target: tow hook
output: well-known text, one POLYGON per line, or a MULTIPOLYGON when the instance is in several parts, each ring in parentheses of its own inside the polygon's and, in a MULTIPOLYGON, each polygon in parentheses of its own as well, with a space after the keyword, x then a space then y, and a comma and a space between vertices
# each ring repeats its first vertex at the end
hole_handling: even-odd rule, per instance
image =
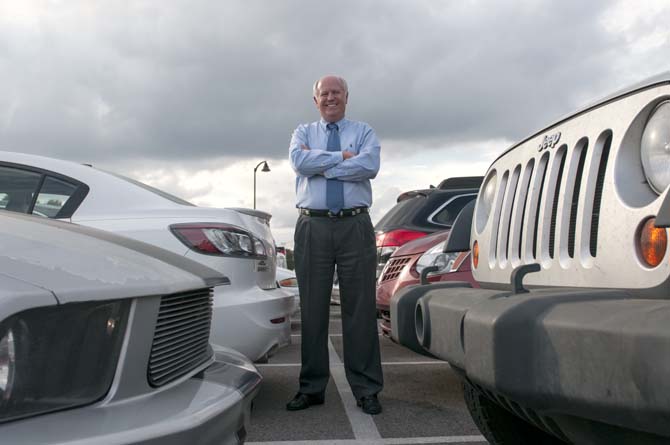
POLYGON ((524 293, 528 293, 529 291, 523 287, 523 279, 527 274, 541 271, 541 266, 537 262, 532 264, 522 265, 514 269, 511 274, 511 283, 513 290, 513 295, 518 294, 524 293))

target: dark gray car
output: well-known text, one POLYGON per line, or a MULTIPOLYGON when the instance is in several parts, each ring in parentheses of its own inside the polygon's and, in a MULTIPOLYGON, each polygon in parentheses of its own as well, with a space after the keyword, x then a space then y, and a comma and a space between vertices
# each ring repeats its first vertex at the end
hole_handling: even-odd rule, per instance
POLYGON ((233 350, 213 349, 209 343, 213 286, 224 285, 229 281, 216 271, 161 249, 104 232, 61 222, 0 211, 0 443, 61 444, 207 444, 238 443, 243 442, 252 399, 258 391, 261 378, 251 363, 233 350))

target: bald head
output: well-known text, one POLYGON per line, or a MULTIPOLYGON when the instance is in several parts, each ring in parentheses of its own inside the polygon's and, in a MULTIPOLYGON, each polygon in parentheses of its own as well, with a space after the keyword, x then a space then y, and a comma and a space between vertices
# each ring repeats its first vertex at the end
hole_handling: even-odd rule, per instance
POLYGON ((314 101, 323 119, 327 122, 337 122, 344 118, 348 97, 348 87, 346 81, 342 78, 338 76, 329 75, 323 77, 316 82, 313 87, 314 101))

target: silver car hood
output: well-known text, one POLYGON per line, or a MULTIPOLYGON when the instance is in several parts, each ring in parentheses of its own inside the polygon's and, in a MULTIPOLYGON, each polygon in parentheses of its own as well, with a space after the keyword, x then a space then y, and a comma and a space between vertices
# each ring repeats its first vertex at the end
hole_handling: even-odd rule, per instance
MULTIPOLYGON (((11 278, 47 291, 61 303, 77 301, 116 299, 152 295, 163 295, 192 289, 230 283, 226 277, 207 267, 160 248, 99 230, 56 221, 23 215, 0 210, 0 268, 5 281, 11 278)), ((41 297, 49 295, 45 291, 41 297)))
POLYGON ((37 286, 6 275, 0 272, 0 321, 2 321, 2 316, 10 315, 34 307, 54 305, 59 303, 52 292, 37 286))

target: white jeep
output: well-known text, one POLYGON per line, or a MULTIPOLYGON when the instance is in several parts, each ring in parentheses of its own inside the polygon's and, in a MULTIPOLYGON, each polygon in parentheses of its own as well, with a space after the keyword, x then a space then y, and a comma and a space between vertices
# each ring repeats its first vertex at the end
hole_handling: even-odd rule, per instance
POLYGON ((474 207, 458 217, 468 236, 449 240, 445 250, 472 248, 472 270, 482 289, 471 289, 464 283, 439 288, 428 285, 405 290, 392 298, 391 313, 395 312, 394 336, 402 343, 419 343, 430 353, 449 362, 463 377, 466 404, 483 434, 493 444, 670 444, 670 262, 666 227, 670 227, 670 72, 605 98, 549 126, 508 149, 489 168, 474 207))

